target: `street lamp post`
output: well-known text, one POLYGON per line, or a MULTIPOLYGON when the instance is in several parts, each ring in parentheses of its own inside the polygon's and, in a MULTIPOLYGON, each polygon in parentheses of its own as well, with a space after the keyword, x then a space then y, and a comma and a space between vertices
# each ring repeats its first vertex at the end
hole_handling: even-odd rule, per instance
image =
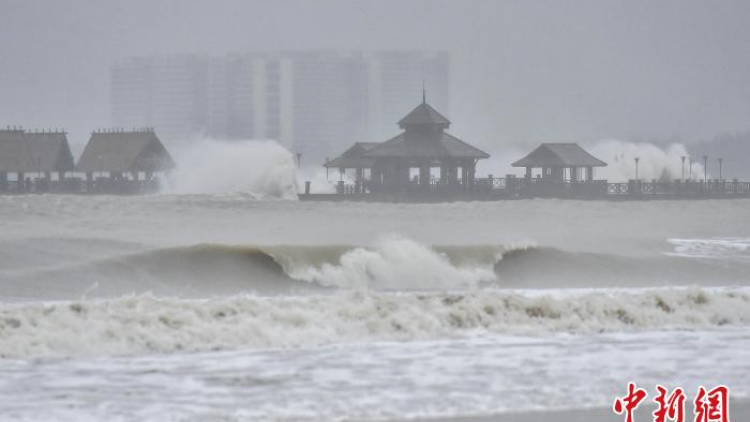
POLYGON ((637 182, 639 178, 638 175, 638 166, 640 158, 639 157, 635 157, 634 159, 635 163, 635 178, 637 182))
POLYGON ((686 156, 681 156, 681 163, 682 179, 683 183, 685 179, 685 172, 684 163, 685 165, 686 156))
POLYGON ((708 169, 707 167, 708 157, 709 159, 708 155, 704 155, 703 157, 704 161, 704 182, 707 182, 707 171, 708 169))

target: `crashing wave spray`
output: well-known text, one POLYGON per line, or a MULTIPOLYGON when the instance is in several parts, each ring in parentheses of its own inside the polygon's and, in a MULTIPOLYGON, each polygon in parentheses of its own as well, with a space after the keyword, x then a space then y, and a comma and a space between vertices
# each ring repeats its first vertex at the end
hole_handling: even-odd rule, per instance
MULTIPOLYGON (((596 157, 608 163, 607 167, 596 168, 596 179, 601 180, 605 179, 611 182, 624 182, 631 179, 635 179, 635 171, 634 158, 639 157, 639 165, 638 178, 644 180, 673 180, 682 178, 682 162, 681 157, 686 157, 685 164, 685 178, 691 178, 697 180, 703 180, 704 174, 702 159, 693 156, 692 173, 690 171, 690 156, 684 145, 675 143, 663 148, 657 145, 648 143, 635 143, 612 139, 606 139, 583 146, 596 157)), ((510 164, 528 153, 529 146, 522 149, 514 148, 505 148, 492 152, 490 160, 481 160, 478 165, 478 175, 492 174, 497 177, 502 177, 506 174, 514 174, 519 177, 524 177, 510 164)))
POLYGON ((178 167, 170 176, 166 182, 165 193, 192 194, 248 193, 268 198, 295 199, 297 192, 296 169, 293 154, 276 142, 267 140, 223 141, 207 139, 198 142, 176 155, 178 167))
POLYGON ((650 180, 654 179, 668 181, 682 178, 682 156, 686 157, 685 166, 685 178, 700 180, 704 179, 704 169, 702 163, 698 163, 698 159, 693 156, 692 173, 689 168, 690 156, 683 144, 672 144, 663 149, 656 145, 647 143, 635 143, 616 140, 603 140, 592 145, 589 150, 593 155, 607 162, 608 166, 596 169, 596 179, 606 179, 613 182, 620 182, 635 178, 635 169, 634 158, 639 158, 638 178, 644 180, 650 180))

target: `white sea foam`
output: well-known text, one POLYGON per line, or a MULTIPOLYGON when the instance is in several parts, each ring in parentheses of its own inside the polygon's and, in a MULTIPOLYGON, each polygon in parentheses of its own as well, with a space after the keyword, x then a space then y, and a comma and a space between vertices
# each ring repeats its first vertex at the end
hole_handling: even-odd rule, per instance
POLYGON ((701 239, 680 239, 674 238, 667 241, 674 246, 674 252, 668 255, 696 258, 719 259, 741 260, 746 261, 750 261, 750 239, 744 238, 723 238, 701 239))
MULTIPOLYGON (((706 331, 680 331, 571 335, 565 334, 536 337, 494 335, 411 342, 374 342, 295 350, 267 349, 44 360, 35 362, 5 360, 1 363, 0 398, 3 420, 39 422, 126 421, 235 422, 258 421, 286 422, 428 420, 444 418, 468 419, 482 414, 488 420, 513 418, 502 413, 611 406, 613 398, 621 395, 630 380, 652 393, 656 384, 682 387, 692 397, 699 385, 730 385, 733 421, 742 418, 734 401, 750 394, 747 375, 750 370, 750 339, 747 328, 706 331)), ((538 413, 538 418, 523 419, 543 420, 549 414, 538 413)))
POLYGON ((482 333, 540 334, 562 332, 630 331, 668 329, 702 329, 730 325, 745 326, 750 323, 750 292, 743 290, 672 289, 637 291, 592 291, 558 296, 486 289, 451 293, 412 293, 340 292, 328 295, 268 298, 248 296, 206 300, 160 299, 145 295, 109 300, 89 300, 81 302, 6 304, 0 308, 0 354, 5 357, 30 357, 168 352, 277 347, 304 347, 335 343, 387 340, 413 340, 482 333))

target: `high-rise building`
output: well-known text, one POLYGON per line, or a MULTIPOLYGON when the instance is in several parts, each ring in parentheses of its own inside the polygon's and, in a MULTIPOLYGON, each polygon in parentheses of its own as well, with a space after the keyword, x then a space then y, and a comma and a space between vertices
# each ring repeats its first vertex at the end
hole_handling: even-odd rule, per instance
POLYGON ((368 76, 369 107, 370 113, 368 120, 370 124, 369 133, 374 139, 383 139, 390 135, 396 134, 398 128, 393 124, 409 112, 422 97, 423 82, 429 96, 429 102, 443 113, 449 114, 449 59, 447 53, 437 53, 402 51, 374 53, 367 56, 368 76))
POLYGON ((164 139, 179 140, 188 139, 206 131, 207 113, 208 62, 206 57, 201 55, 175 55, 168 56, 133 58, 115 64, 112 68, 111 87, 112 121, 113 125, 128 128, 148 126, 158 128, 159 133, 164 139))
POLYGON ((313 163, 338 153, 352 142, 380 139, 396 132, 394 122, 421 98, 423 81, 427 84, 431 103, 442 110, 448 110, 449 61, 446 53, 429 53, 416 51, 380 52, 347 52, 313 51, 234 54, 208 58, 204 56, 178 56, 127 60, 114 66, 112 72, 112 104, 113 124, 117 126, 154 126, 165 140, 182 139, 204 135, 222 139, 275 139, 313 163))

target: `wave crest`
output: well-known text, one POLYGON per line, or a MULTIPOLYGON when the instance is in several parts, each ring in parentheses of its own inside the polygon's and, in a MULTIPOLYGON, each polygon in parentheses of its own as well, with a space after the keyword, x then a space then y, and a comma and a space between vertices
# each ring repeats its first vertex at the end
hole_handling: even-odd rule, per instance
POLYGON ((402 237, 391 237, 377 242, 373 248, 358 247, 346 251, 335 261, 323 262, 318 265, 303 265, 287 262, 286 270, 290 277, 327 286, 346 288, 374 288, 391 290, 418 289, 450 289, 475 287, 482 282, 492 282, 498 280, 493 268, 507 248, 493 247, 456 248, 433 248, 402 237))

